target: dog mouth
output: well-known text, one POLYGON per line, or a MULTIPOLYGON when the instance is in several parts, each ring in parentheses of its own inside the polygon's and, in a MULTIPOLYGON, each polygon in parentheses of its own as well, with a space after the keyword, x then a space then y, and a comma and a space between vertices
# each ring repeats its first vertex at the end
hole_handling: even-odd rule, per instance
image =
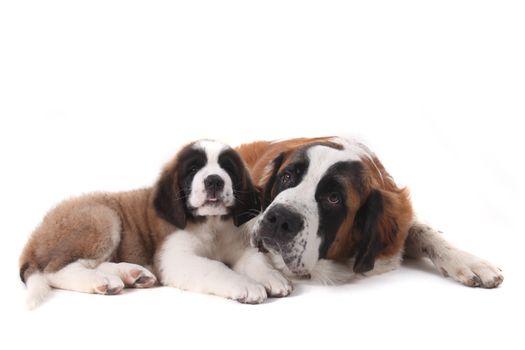
POLYGON ((262 253, 270 253, 278 255, 282 258, 289 271, 294 275, 294 278, 299 279, 306 280, 311 278, 310 272, 303 268, 297 259, 296 256, 292 256, 286 253, 286 248, 283 249, 282 245, 275 240, 267 237, 259 237, 252 238, 251 244, 256 248, 262 253))
POLYGON ((217 197, 208 197, 205 201, 202 206, 209 206, 214 207, 225 206, 225 204, 223 200, 217 197))

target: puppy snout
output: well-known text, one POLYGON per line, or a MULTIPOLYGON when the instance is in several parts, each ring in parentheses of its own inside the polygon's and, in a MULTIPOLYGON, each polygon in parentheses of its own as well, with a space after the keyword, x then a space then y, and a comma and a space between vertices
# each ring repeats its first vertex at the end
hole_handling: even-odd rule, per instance
POLYGON ((215 175, 210 175, 205 178, 204 183, 206 191, 209 195, 215 196, 218 192, 222 191, 224 187, 224 180, 218 175, 213 174, 215 175))
POLYGON ((263 235, 279 240, 289 240, 296 236, 304 227, 304 220, 302 216, 296 212, 282 205, 276 205, 268 211, 265 215, 262 222, 262 227, 263 235))

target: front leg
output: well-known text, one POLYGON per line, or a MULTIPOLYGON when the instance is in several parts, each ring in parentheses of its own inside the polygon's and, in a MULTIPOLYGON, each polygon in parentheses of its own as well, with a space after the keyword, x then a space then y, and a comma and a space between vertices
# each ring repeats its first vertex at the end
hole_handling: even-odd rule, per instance
POLYGON ((291 282, 286 279, 280 272, 273 268, 265 256, 254 248, 248 247, 233 265, 233 269, 239 273, 243 274, 265 286, 267 292, 270 296, 277 297, 283 297, 289 295, 293 289, 291 282))
POLYGON ((449 276, 455 280, 472 287, 494 288, 501 284, 503 280, 503 276, 500 269, 488 262, 471 254, 458 249, 454 247, 444 239, 440 233, 429 226, 419 222, 415 221, 409 231, 405 244, 405 255, 412 258, 428 257, 445 277, 449 276))
POLYGON ((215 295, 235 300, 244 303, 255 304, 264 302, 268 297, 264 286, 242 275, 235 272, 219 261, 210 259, 199 255, 199 242, 190 234, 184 231, 180 231, 170 235, 166 240, 159 253, 158 260, 158 267, 160 280, 163 285, 175 287, 184 290, 215 295))

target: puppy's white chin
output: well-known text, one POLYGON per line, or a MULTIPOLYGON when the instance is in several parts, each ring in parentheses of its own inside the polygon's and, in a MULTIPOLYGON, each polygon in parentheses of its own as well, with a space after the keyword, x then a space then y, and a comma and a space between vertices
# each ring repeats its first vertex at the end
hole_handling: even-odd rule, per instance
POLYGON ((205 205, 196 209, 194 213, 197 216, 210 216, 225 215, 229 214, 229 212, 227 208, 223 205, 205 205))

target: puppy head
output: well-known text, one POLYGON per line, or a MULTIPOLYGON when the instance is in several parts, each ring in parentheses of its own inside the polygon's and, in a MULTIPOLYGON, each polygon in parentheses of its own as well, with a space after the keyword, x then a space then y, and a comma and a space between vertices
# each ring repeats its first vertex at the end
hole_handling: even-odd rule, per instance
POLYGON ((376 257, 386 255, 401 248, 412 214, 407 192, 396 187, 393 181, 374 155, 363 145, 339 139, 310 143, 287 150, 276 157, 262 178, 264 212, 258 219, 254 227, 251 243, 281 256, 288 269, 296 275, 308 276, 319 259, 347 260, 354 257, 354 271, 360 273, 373 269, 376 257))
POLYGON ((235 225, 239 226, 254 217, 260 210, 258 194, 252 183, 250 176, 240 156, 230 147, 219 142, 208 140, 201 140, 189 144, 180 151, 172 162, 165 167, 155 187, 153 203, 156 211, 159 216, 179 228, 184 229, 188 221, 195 221, 210 216, 232 216, 235 225))

